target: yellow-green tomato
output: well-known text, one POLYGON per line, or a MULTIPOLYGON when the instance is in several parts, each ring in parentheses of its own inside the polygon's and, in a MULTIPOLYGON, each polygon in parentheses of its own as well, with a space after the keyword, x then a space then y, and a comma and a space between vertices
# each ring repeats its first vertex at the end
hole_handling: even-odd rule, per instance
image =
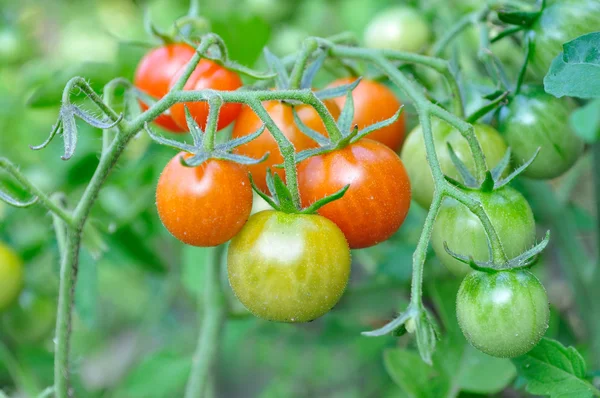
MULTIPOLYGON (((431 240, 435 254, 450 271, 459 276, 464 276, 472 271, 470 266, 452 257, 444 248, 445 241, 449 249, 455 253, 466 256, 472 256, 474 260, 484 262, 489 260, 488 241, 485 231, 478 217, 473 214, 467 207, 453 199, 446 199, 440 209, 435 222, 431 240)), ((491 192, 482 192, 474 191, 469 194, 480 200, 483 207, 500 239, 506 254, 510 258, 516 257, 534 245, 536 234, 534 217, 531 209, 525 198, 515 189, 506 186, 498 190, 491 192)))
POLYGON ((270 210, 266 210, 252 216, 240 232, 231 241, 228 254, 228 275, 230 284, 236 296, 246 308, 256 316, 270 321, 289 322, 304 322, 311 321, 327 313, 338 301, 342 295, 349 279, 351 258, 348 244, 343 234, 335 224, 327 219, 317 215, 291 214, 270 210))
POLYGON ((19 294, 23 285, 23 266, 21 260, 14 251, 0 241, 0 312, 6 309, 12 304, 19 294))
POLYGON ((548 326, 549 316, 549 307, 547 294, 542 284, 532 273, 525 270, 490 273, 477 271, 470 274, 466 277, 459 288, 456 311, 459 325, 466 338, 474 347, 487 354, 497 357, 510 358, 522 355, 534 348, 543 336, 548 326))
POLYGON ((364 35, 364 40, 367 47, 383 49, 388 49, 401 51, 416 52, 422 51, 429 44, 431 33, 428 23, 418 11, 410 7, 400 6, 384 10, 375 16, 366 29, 364 35))
MULTIPOLYGON (((423 134, 420 124, 410 133, 405 142, 401 153, 401 157, 408 172, 411 183, 413 199, 424 208, 429 208, 433 199, 434 181, 427 161, 423 134)), ((435 119, 432 122, 432 130, 437 156, 442 170, 444 174, 458 181, 462 181, 459 173, 451 159, 447 146, 449 142, 458 157, 473 175, 475 171, 475 164, 467 141, 458 130, 443 122, 435 119)), ((475 124, 474 128, 476 136, 484 153, 487 165, 490 169, 497 165, 507 151, 507 146, 499 133, 493 128, 487 125, 475 124)))
POLYGON ((54 300, 31 292, 24 292, 20 297, 18 301, 18 305, 13 306, 10 310, 5 313, 2 318, 2 326, 6 333, 16 342, 20 344, 29 344, 37 342, 48 336, 53 329, 55 321, 56 309, 54 300))

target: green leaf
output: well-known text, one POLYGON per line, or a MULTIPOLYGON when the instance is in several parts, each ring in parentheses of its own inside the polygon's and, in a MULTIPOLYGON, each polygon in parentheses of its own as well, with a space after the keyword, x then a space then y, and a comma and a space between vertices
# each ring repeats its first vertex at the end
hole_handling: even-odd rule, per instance
POLYGON ((190 356, 182 353, 168 350, 164 350, 152 354, 144 359, 127 377, 124 383, 121 396, 126 396, 132 398, 157 398, 182 396, 185 384, 190 371, 192 360, 190 356))
POLYGON ((600 32, 594 32, 581 36, 563 45, 563 52, 554 59, 547 74, 544 79, 544 87, 545 91, 557 97, 568 96, 584 98, 600 98, 600 32))
POLYGON ((436 369, 425 364, 421 359, 418 353, 403 349, 389 349, 384 352, 384 362, 386 370, 391 377, 409 396, 422 398, 447 396, 449 389, 449 382, 447 378, 436 369))
POLYGON ((211 18, 212 31, 220 36, 228 46, 229 58, 243 65, 253 65, 260 55, 263 48, 267 43, 270 37, 271 29, 270 25, 259 17, 255 16, 250 16, 244 8, 240 6, 240 11, 238 15, 229 13, 221 19, 211 18))
POLYGON ((571 126, 577 135, 587 142, 590 143, 596 142, 600 137, 600 99, 596 99, 588 103, 584 106, 574 111, 570 116, 569 121, 571 126))
POLYGON ((527 391, 532 394, 541 395, 548 395, 552 397, 577 397, 581 398, 594 396, 594 394, 600 394, 589 382, 585 380, 586 368, 583 358, 574 347, 566 347, 554 340, 543 338, 538 345, 525 355, 513 359, 513 363, 517 366, 519 375, 524 377, 527 381, 527 391))

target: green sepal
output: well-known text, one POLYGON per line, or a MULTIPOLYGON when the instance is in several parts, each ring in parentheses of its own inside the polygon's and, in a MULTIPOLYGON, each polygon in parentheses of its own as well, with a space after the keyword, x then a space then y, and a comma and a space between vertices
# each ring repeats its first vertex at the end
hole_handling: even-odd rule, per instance
POLYGON ((251 185, 252 189, 274 209, 278 209, 279 207, 278 203, 275 202, 272 198, 257 187, 255 183, 251 174, 252 173, 248 173, 249 180, 251 185))
POLYGON ((539 146, 536 151, 532 157, 526 162, 516 169, 504 179, 496 181, 494 188, 498 189, 508 184, 509 183, 526 169, 535 160, 541 149, 539 146))
POLYGON ((485 177, 483 181, 480 186, 479 190, 483 192, 492 192, 494 189, 495 182, 491 172, 488 169, 485 173, 485 177))
POLYGON ((312 214, 316 213, 319 209, 328 204, 343 197, 349 188, 351 184, 347 184, 346 186, 334 193, 318 200, 312 204, 308 207, 300 211, 300 213, 305 214, 312 214))
POLYGON ((375 123, 364 128, 358 131, 357 132, 356 136, 351 139, 352 144, 353 143, 365 137, 372 132, 382 128, 384 128, 396 122, 400 116, 403 110, 404 106, 403 104, 396 113, 391 117, 382 121, 375 123))
POLYGON ((28 200, 20 200, 1 190, 0 191, 0 200, 14 207, 21 208, 25 208, 35 204, 38 200, 38 196, 33 196, 28 200))
POLYGON ((214 152, 212 158, 226 160, 236 163, 244 165, 254 165, 260 163, 264 161, 269 157, 269 152, 265 153, 262 157, 257 159, 242 155, 235 154, 227 152, 214 152))
POLYGON ((495 96, 491 101, 491 102, 483 106, 476 110, 467 117, 466 121, 471 124, 477 122, 481 118, 488 114, 490 112, 507 103, 507 100, 509 95, 509 91, 504 91, 499 95, 495 96))
POLYGON ((312 129, 305 124, 299 117, 296 111, 293 107, 292 111, 295 123, 301 132, 316 142, 321 146, 329 145, 330 141, 327 137, 324 136, 320 133, 312 129))
POLYGON ((491 45, 492 44, 506 37, 511 36, 525 29, 523 26, 512 26, 512 27, 505 29, 492 38, 490 40, 491 45))
POLYGON ((429 365, 432 365, 432 358, 440 332, 437 323, 431 314, 426 309, 422 309, 414 319, 415 321, 415 332, 418 350, 422 360, 429 365))
POLYGON ((362 79, 360 76, 351 83, 334 87, 327 88, 319 91, 315 92, 316 97, 322 100, 330 99, 339 97, 343 95, 347 95, 348 92, 352 92, 358 85, 362 79))
POLYGON ((283 181, 279 174, 275 173, 273 175, 273 184, 275 191, 270 193, 277 196, 279 202, 279 206, 282 211, 288 213, 294 213, 298 211, 298 210, 294 204, 292 196, 288 188, 283 181))
POLYGON ((493 168, 491 172, 492 174, 493 180, 496 181, 500 178, 510 164, 511 150, 509 146, 506 151, 503 157, 499 163, 493 168))
POLYGON ((498 11, 497 14, 498 18, 503 22, 510 25, 514 25, 526 28, 530 28, 533 24, 539 17, 541 14, 541 9, 536 11, 498 11))
POLYGON ((351 91, 347 91, 345 104, 342 110, 338 119, 337 123, 341 132, 344 137, 350 132, 350 130, 354 116, 354 103, 352 93, 351 91))
POLYGON ((184 108, 186 123, 189 129, 190 134, 192 137, 194 146, 198 148, 202 147, 204 139, 204 133, 189 111, 188 107, 184 103, 184 108))
POLYGON ((477 181, 475 177, 469 171, 464 163, 458 157, 453 149, 452 145, 448 141, 447 147, 451 160, 459 173, 465 184, 469 187, 477 187, 477 181))
POLYGON ((258 130, 251 134, 233 139, 226 142, 222 144, 216 146, 221 150, 229 151, 240 146, 248 143, 259 137, 263 133, 265 129, 264 123, 258 130))
POLYGON ((265 59, 268 65, 272 72, 276 73, 276 88, 283 90, 288 89, 290 85, 290 80, 289 75, 286 68, 281 59, 274 54, 265 47, 264 52, 265 59))
POLYGON ((418 312, 410 307, 403 313, 402 313, 382 327, 375 330, 361 333, 363 336, 374 337, 378 337, 390 334, 394 334, 398 329, 403 327, 408 320, 416 316, 418 312))
POLYGON ((321 51, 317 57, 303 73, 300 85, 300 89, 311 89, 314 78, 322 66, 327 56, 325 52, 321 51))
POLYGON ((161 145, 167 146, 178 150, 187 152, 194 153, 196 149, 196 147, 174 140, 166 138, 154 133, 147 122, 143 125, 145 130, 152 140, 161 145))
POLYGON ((60 117, 55 124, 53 126, 50 134, 48 138, 41 144, 36 146, 31 146, 30 144, 30 149, 35 150, 39 150, 45 148, 52 140, 61 130, 62 126, 62 120, 60 117))

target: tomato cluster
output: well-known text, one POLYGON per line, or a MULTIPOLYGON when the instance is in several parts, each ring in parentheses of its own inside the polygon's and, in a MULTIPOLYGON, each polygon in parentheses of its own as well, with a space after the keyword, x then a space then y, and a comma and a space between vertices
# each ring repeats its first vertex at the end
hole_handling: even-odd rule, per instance
MULTIPOLYGON (((268 160, 254 164, 239 164, 230 160, 210 157, 195 167, 183 165, 193 154, 179 153, 166 166, 158 182, 155 198, 160 219, 171 234, 184 243, 203 247, 220 245, 232 239, 228 257, 229 280, 236 296, 254 314, 265 319, 288 322, 310 321, 330 310, 340 298, 348 281, 350 270, 350 249, 369 247, 388 239, 402 224, 410 207, 411 191, 407 172, 395 151, 399 149, 404 138, 405 121, 403 116, 366 138, 347 142, 330 151, 306 159, 298 164, 298 186, 303 210, 348 186, 344 196, 317 209, 318 214, 308 214, 300 208, 297 212, 263 211, 251 216, 253 197, 248 172, 260 192, 269 193, 268 178, 285 178, 285 171, 278 167, 284 160, 277 143, 269 130, 232 149, 234 155, 257 159, 269 153, 268 160)), ((193 48, 183 44, 171 44, 151 51, 141 60, 136 77, 137 88, 157 98, 164 97, 183 72, 184 67, 193 55, 193 48), (166 66, 157 72, 156 64, 166 66)), ((280 101, 266 101, 263 106, 273 121, 298 152, 320 146, 301 129, 307 127, 327 138, 329 134, 315 108, 305 105, 293 105, 280 101), (296 116, 304 126, 296 125, 296 116)), ((353 92, 354 114, 352 125, 360 129, 391 118, 398 113, 402 105, 390 89, 376 81, 362 80, 353 92)), ((234 90, 242 85, 236 73, 203 58, 182 89, 187 90, 203 89, 234 90)), ((260 130, 263 122, 250 107, 228 102, 220 110, 217 129, 221 129, 233 122, 232 140, 243 140, 260 130)), ((156 119, 157 124, 176 133, 188 130, 184 105, 200 128, 205 129, 209 109, 206 101, 172 105, 170 111, 156 119)), ((341 97, 323 102, 334 119, 338 119, 347 99, 341 97)), ((335 80, 329 87, 351 84, 355 78, 335 80)))

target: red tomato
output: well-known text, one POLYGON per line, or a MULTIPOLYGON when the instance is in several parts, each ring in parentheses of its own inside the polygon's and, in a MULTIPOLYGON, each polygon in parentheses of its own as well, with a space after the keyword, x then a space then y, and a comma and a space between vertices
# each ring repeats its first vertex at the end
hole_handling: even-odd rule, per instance
POLYGON ((179 157, 182 155, 188 158, 190 154, 179 153, 167 164, 159 179, 156 194, 157 209, 161 220, 171 234, 184 243, 195 246, 215 246, 226 242, 238 233, 248 219, 252 206, 252 191, 245 167, 231 161, 211 159, 196 167, 188 167, 181 165, 179 157))
MULTIPOLYGON (((224 91, 234 91, 242 86, 242 82, 239 76, 234 72, 227 69, 208 59, 202 59, 197 66, 184 86, 184 90, 193 90, 212 89, 224 91)), ((184 105, 187 105, 192 116, 203 130, 206 125, 209 109, 207 102, 191 102, 189 103, 179 103, 172 106, 171 113, 174 121, 183 128, 187 126, 185 115, 184 105)), ((226 103, 221 108, 217 128, 219 130, 227 126, 237 118, 241 110, 241 104, 237 103, 226 103)), ((176 74, 172 80, 171 85, 175 84, 183 71, 176 74)))
MULTIPOLYGON (((139 63, 135 73, 134 83, 137 88, 154 97, 161 98, 168 93, 170 84, 175 74, 191 59, 195 52, 194 48, 186 44, 180 43, 176 43, 159 47, 146 54, 139 63)), ((183 132, 188 131, 187 126, 181 127, 177 125, 170 115, 163 114, 155 119, 155 123, 167 130, 174 132, 183 132)), ((147 105, 140 101, 140 104, 143 110, 149 109, 147 105)))
MULTIPOLYGON (((390 89, 383 84, 369 80, 363 79, 353 91, 354 113, 353 124, 358 125, 359 129, 390 118, 401 108, 401 103, 390 89)), ((395 151, 399 150, 403 141, 405 134, 405 120, 404 113, 401 114, 397 121, 388 126, 370 133, 366 138, 380 142, 395 151)), ((357 78, 351 77, 346 77, 335 81, 328 87, 333 87, 352 83, 357 78)), ((346 99, 345 95, 335 99, 339 109, 343 109, 346 99)))
POLYGON ((299 188, 303 207, 308 206, 317 200, 334 193, 350 183, 349 189, 342 198, 332 202, 319 209, 318 213, 334 222, 342 231, 346 237, 351 248, 362 248, 372 246, 389 238, 402 224, 409 209, 411 197, 411 190, 408 175, 398 155, 381 143, 367 139, 363 139, 342 149, 309 158, 299 164, 298 170, 299 188))
MULTIPOLYGON (((269 152, 269 158, 265 161, 255 165, 248 166, 256 185, 264 192, 268 192, 266 184, 266 171, 268 167, 285 179, 284 169, 274 169, 272 165, 283 164, 283 159, 276 142, 267 128, 258 138, 235 149, 236 153, 254 158, 258 158, 269 152)), ((319 146, 316 142, 301 132, 295 123, 293 115, 292 107, 279 101, 268 101, 263 104, 272 119, 294 146, 297 152, 319 146)), ((233 128, 232 139, 248 135, 258 130, 263 123, 249 107, 244 107, 233 128)), ((295 106, 297 114, 304 124, 321 134, 326 135, 326 129, 317 112, 312 107, 305 105, 295 106)), ((333 101, 325 101, 326 106, 336 120, 339 115, 339 109, 333 101)))

